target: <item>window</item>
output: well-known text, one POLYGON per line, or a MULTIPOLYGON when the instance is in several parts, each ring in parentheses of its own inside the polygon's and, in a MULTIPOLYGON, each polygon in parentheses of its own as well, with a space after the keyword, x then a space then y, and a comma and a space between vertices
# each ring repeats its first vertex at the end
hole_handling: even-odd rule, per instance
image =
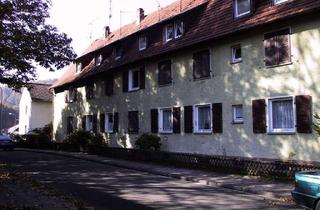
POLYGON ((294 109, 293 97, 283 97, 279 98, 270 98, 268 101, 268 116, 269 128, 269 132, 274 133, 290 133, 295 132, 295 113, 294 109))
POLYGON ((234 5, 235 13, 235 17, 240 17, 250 13, 251 11, 251 0, 234 0, 235 7, 234 5))
POLYGON ((76 101, 77 89, 76 89, 72 87, 70 87, 66 96, 67 98, 67 102, 70 103, 74 102, 76 101))
POLYGON ((135 70, 130 70, 129 73, 128 77, 129 81, 128 80, 129 84, 128 82, 129 91, 131 91, 138 90, 140 85, 140 73, 139 69, 133 69, 135 70))
POLYGON ((163 108, 159 109, 159 132, 162 133, 172 133, 173 131, 173 113, 171 108, 163 108))
POLYGON ((289 28, 278 31, 264 34, 264 38, 265 58, 265 64, 268 68, 269 67, 291 63, 291 57, 290 30, 289 28))
POLYGON ((103 57, 102 54, 100 54, 95 57, 95 62, 96 66, 98 66, 102 64, 103 57))
POLYGON ((138 111, 129 111, 128 114, 128 132, 131 133, 138 133, 139 131, 139 116, 138 111))
POLYGON ((122 56, 122 48, 120 46, 116 46, 114 49, 114 53, 115 57, 116 60, 120 59, 122 56))
POLYGON ((273 0, 273 2, 276 6, 276 4, 280 4, 285 2, 289 0, 273 0))
POLYGON ((67 118, 67 134, 69 134, 73 132, 74 130, 74 117, 71 117, 71 116, 67 118))
POLYGON ((146 49, 147 47, 147 39, 145 35, 140 35, 139 38, 139 50, 141 51, 146 49))
POLYGON ((167 24, 165 28, 165 41, 167 42, 173 39, 174 37, 174 27, 172 23, 168 24, 167 24))
POLYGON ((237 46, 233 46, 232 49, 232 63, 237 63, 242 61, 241 49, 241 45, 235 45, 237 46))
POLYGON ((175 20, 174 27, 174 34, 175 38, 178 38, 182 36, 184 32, 184 26, 182 21, 178 20, 176 22, 175 20))
POLYGON ((243 123, 243 106, 241 105, 234 105, 233 107, 232 105, 233 113, 233 123, 243 123))
POLYGON ((82 63, 81 62, 77 62, 76 65, 76 72, 78 73, 82 71, 82 63))
POLYGON ((171 73, 171 61, 169 60, 165 61, 163 61, 158 64, 158 85, 163 85, 170 84, 172 82, 171 73))
POLYGON ((91 115, 86 115, 85 118, 85 130, 88 131, 92 131, 93 129, 93 116, 91 115))
POLYGON ((205 50, 193 54, 193 75, 194 79, 198 79, 211 77, 210 76, 210 51, 209 50, 205 50))
POLYGON ((211 116, 211 106, 209 105, 195 105, 194 108, 195 112, 193 113, 195 114, 194 119, 194 124, 195 132, 198 133, 208 133, 212 131, 211 116))
POLYGON ((114 115, 112 113, 109 113, 105 114, 105 131, 108 133, 113 133, 114 131, 114 115))
POLYGON ((85 87, 86 95, 86 99, 93 99, 94 97, 94 85, 95 84, 91 83, 89 84, 85 87))

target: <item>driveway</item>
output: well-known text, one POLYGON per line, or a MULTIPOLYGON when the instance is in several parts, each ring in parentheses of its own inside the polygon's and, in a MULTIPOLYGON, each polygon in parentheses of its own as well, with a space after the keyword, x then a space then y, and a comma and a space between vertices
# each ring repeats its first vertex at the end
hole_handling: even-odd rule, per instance
POLYGON ((0 152, 0 161, 15 164, 15 170, 26 173, 41 182, 51 186, 60 191, 71 195, 99 209, 205 209, 247 209, 289 209, 284 205, 276 205, 266 201, 258 196, 237 191, 194 183, 127 169, 119 168, 103 164, 95 163, 88 161, 53 155, 18 151, 13 152, 0 152))

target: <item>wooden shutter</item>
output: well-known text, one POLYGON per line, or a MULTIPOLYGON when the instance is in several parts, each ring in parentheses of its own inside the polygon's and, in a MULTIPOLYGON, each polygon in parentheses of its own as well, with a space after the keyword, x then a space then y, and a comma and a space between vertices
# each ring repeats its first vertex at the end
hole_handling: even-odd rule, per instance
POLYGON ((291 54, 290 37, 290 31, 289 29, 285 29, 278 32, 277 40, 278 46, 278 63, 281 64, 290 63, 291 61, 291 54))
POLYGON ((100 132, 103 132, 101 133, 105 132, 105 114, 103 113, 101 114, 100 115, 100 132))
POLYGON ((204 50, 193 54, 193 75, 194 79, 198 79, 205 78, 210 76, 210 51, 208 50, 204 50))
POLYGON ((171 61, 169 60, 165 61, 163 61, 158 64, 158 85, 163 85, 170 84, 172 82, 171 73, 171 61))
POLYGON ((108 75, 105 81, 105 95, 107 96, 111 96, 113 95, 113 91, 114 81, 113 74, 109 74, 111 75, 108 75))
POLYGON ((65 97, 65 103, 69 103, 69 91, 67 90, 64 91, 65 97))
POLYGON ((128 71, 124 71, 122 77, 123 92, 128 92, 128 71))
POLYGON ((185 106, 184 109, 184 129, 185 133, 192 133, 193 131, 193 107, 191 106, 185 106))
POLYGON ((113 132, 116 133, 118 132, 119 128, 119 116, 118 112, 115 112, 114 115, 114 119, 113 132))
POLYGON ((128 114, 128 132, 131 133, 138 133, 139 129, 139 115, 138 111, 129 111, 128 114))
POLYGON ((296 114, 297 132, 300 133, 312 133, 312 97, 310 96, 304 95, 300 95, 295 97, 296 109, 296 114))
POLYGON ((82 119, 82 130, 86 130, 86 116, 83 116, 82 119))
POLYGON ((180 133, 181 131, 181 111, 180 107, 174 107, 173 110, 173 133, 180 133))
POLYGON ((140 76, 140 89, 145 89, 145 67, 141 67, 140 70, 139 74, 140 76))
POLYGON ((222 107, 222 103, 216 103, 212 104, 212 132, 215 133, 223 133, 223 116, 222 107))
POLYGON ((74 124, 73 119, 75 118, 71 117, 67 117, 67 134, 69 134, 73 132, 74 131, 73 126, 74 124))
POLYGON ((154 133, 158 133, 158 109, 151 109, 151 132, 154 133))
POLYGON ((282 30, 265 34, 264 38, 265 58, 265 65, 267 66, 271 66, 283 64, 291 62, 291 56, 290 35, 290 29, 285 29, 283 30, 282 30))
POLYGON ((266 103, 265 99, 259 99, 257 100, 253 100, 252 103, 252 113, 253 121, 252 119, 253 125, 253 132, 258 134, 259 133, 266 133, 266 103))
POLYGON ((93 126, 92 127, 92 131, 96 133, 97 131, 97 114, 93 114, 92 116, 92 120, 93 126))

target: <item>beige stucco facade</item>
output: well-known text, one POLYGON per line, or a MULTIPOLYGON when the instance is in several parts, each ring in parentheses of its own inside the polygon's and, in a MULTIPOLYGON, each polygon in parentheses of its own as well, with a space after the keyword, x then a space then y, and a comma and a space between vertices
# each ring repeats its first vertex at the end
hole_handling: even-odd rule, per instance
POLYGON ((313 112, 319 111, 320 83, 320 18, 306 21, 304 20, 285 23, 280 25, 244 33, 238 36, 212 43, 208 46, 191 49, 157 60, 150 61, 145 64, 146 72, 146 88, 135 92, 122 93, 122 73, 115 74, 114 94, 110 97, 104 95, 104 87, 102 79, 96 82, 95 99, 86 102, 84 88, 79 88, 80 98, 77 103, 68 104, 64 103, 64 93, 57 93, 54 98, 54 119, 53 124, 56 141, 62 141, 66 134, 67 116, 77 116, 77 127, 81 128, 81 119, 82 115, 109 112, 119 112, 119 133, 105 136, 111 147, 133 147, 137 135, 129 135, 127 131, 128 111, 135 110, 139 111, 140 134, 144 132, 150 132, 150 110, 154 108, 180 106, 181 110, 181 134, 174 134, 160 135, 162 140, 162 150, 168 151, 217 155, 224 155, 250 157, 278 158, 283 159, 320 160, 320 140, 315 133, 311 134, 272 135, 268 134, 254 134, 252 126, 252 100, 280 96, 311 95, 313 102, 313 112), (184 125, 183 106, 207 103, 223 103, 223 134, 184 134, 184 125), (264 50, 263 45, 264 33, 287 26, 291 27, 292 57, 292 64, 271 68, 266 68, 264 62, 264 50), (212 78, 194 81, 192 73, 192 56, 195 51, 209 48, 211 51, 211 58, 212 78), (164 87, 157 87, 157 68, 158 62, 170 58, 172 62, 172 84, 164 87), (243 104, 243 110, 244 124, 232 124, 232 107, 236 104, 243 104), (231 45, 241 44, 243 62, 236 64, 231 64, 231 45), (119 139, 126 135, 126 143, 119 139))

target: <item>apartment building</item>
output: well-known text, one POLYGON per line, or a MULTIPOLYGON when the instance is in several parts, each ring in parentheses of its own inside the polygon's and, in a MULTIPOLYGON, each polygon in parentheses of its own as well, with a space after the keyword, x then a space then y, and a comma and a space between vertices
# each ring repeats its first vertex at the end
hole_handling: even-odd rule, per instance
POLYGON ((51 87, 54 91, 54 117, 53 121, 55 141, 63 141, 67 134, 77 129, 83 129, 103 133, 111 147, 133 147, 137 137, 143 133, 153 133, 161 137, 164 151, 231 156, 310 160, 318 160, 320 149, 320 140, 312 128, 312 113, 319 111, 320 71, 320 2, 315 0, 183 0, 174 3, 159 11, 145 15, 143 9, 139 9, 136 21, 113 32, 107 26, 104 37, 93 42, 83 54, 72 64, 67 72, 51 87))

